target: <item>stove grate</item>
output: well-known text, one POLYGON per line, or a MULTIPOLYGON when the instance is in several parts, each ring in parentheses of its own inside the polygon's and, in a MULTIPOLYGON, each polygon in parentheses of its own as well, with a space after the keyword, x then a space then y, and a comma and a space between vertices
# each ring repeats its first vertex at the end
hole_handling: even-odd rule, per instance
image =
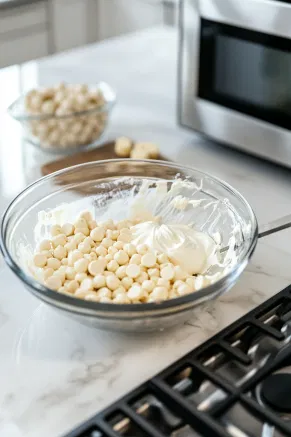
POLYGON ((255 437, 259 436, 278 437, 291 436, 291 413, 276 411, 263 403, 258 391, 267 376, 289 367, 291 382, 291 285, 189 353, 160 373, 71 432, 65 437, 204 437, 255 437))

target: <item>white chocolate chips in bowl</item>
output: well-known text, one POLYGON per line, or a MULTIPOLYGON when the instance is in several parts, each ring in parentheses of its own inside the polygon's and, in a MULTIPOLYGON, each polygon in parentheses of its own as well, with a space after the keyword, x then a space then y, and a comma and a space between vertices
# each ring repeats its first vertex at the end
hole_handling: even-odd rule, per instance
POLYGON ((33 263, 36 268, 36 277, 48 287, 61 293, 66 293, 82 299, 98 302, 124 304, 128 303, 157 302, 189 294, 207 283, 207 277, 189 275, 178 263, 173 264, 166 254, 152 249, 147 244, 134 244, 133 236, 137 224, 128 220, 117 222, 109 221, 97 224, 88 212, 84 212, 74 224, 67 223, 62 226, 54 225, 51 229, 51 239, 41 241, 33 257, 33 263))
MULTIPOLYGON (((215 282, 228 272, 237 261, 234 245, 230 239, 228 252, 221 259, 220 252, 220 239, 215 230, 211 236, 206 232, 200 231, 191 225, 191 218, 197 209, 205 200, 188 198, 180 194, 188 188, 186 183, 176 180, 168 191, 166 182, 158 184, 151 190, 151 181, 143 181, 138 194, 134 196, 135 186, 133 181, 132 197, 120 198, 108 203, 107 219, 102 221, 96 220, 89 211, 82 212, 74 223, 53 224, 50 228, 50 236, 40 242, 33 256, 33 273, 36 279, 57 292, 93 302, 123 304, 160 302, 187 295, 215 282), (109 216, 116 216, 121 209, 128 210, 128 218, 113 221, 109 216)), ((216 212, 217 202, 207 201, 201 212, 211 216, 216 212)), ((236 235, 234 239, 236 245, 238 240, 236 235)), ((241 230, 234 228, 234 233, 241 230)), ((103 207, 100 199, 100 209, 103 207)))
POLYGON ((62 83, 54 87, 38 89, 34 89, 14 102, 8 109, 9 114, 16 120, 21 122, 24 129, 26 139, 31 143, 48 151, 59 153, 69 153, 79 148, 83 148, 92 146, 98 143, 107 125, 109 116, 116 99, 115 93, 107 84, 103 82, 95 86, 88 86, 84 84, 69 85, 62 83))
POLYGON ((122 159, 92 162, 68 168, 41 179, 24 190, 9 206, 3 216, 0 232, 0 246, 6 263, 28 291, 51 307, 83 323, 104 329, 138 332, 165 329, 201 315, 205 310, 204 306, 228 291, 234 284, 246 266, 256 244, 257 222, 249 204, 236 190, 214 177, 194 169, 163 161, 122 159), (184 264, 182 247, 193 253, 199 262, 184 264), (186 232, 185 226, 190 227, 191 238, 185 238, 186 232), (119 299, 132 302, 127 304, 117 304, 119 299), (90 211, 91 216, 86 214, 79 217, 81 211, 90 211), (110 299, 106 302, 101 302, 101 297, 110 299), (118 288, 122 296, 117 299, 118 288), (147 236, 142 229, 147 226, 147 236), (198 233, 204 234, 199 240, 198 233), (78 253, 69 256, 74 250, 78 253), (78 289, 79 297, 74 294, 78 289), (90 294, 89 300, 84 299, 90 294))

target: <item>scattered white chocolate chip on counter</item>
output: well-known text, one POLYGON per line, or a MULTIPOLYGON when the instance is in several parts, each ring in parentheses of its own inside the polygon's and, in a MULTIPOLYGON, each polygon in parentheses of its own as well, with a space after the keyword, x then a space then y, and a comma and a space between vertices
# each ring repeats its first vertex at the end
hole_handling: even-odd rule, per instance
POLYGON ((133 143, 129 138, 125 137, 119 137, 115 142, 114 150, 117 156, 124 158, 143 159, 157 159, 159 156, 159 149, 157 145, 153 143, 147 142, 141 142, 133 143))
POLYGON ((153 143, 147 142, 142 142, 138 143, 135 143, 132 149, 130 156, 131 158, 142 159, 157 159, 159 156, 159 149, 157 145, 153 143))
POLYGON ((129 138, 125 137, 121 137, 116 139, 114 150, 117 156, 125 158, 128 158, 130 155, 132 147, 132 142, 129 138))

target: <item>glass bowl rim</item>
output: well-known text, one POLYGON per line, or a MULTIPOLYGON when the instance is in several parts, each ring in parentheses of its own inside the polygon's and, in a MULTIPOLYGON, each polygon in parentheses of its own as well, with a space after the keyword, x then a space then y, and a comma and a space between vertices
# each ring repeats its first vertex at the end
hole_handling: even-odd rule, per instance
POLYGON ((54 119, 55 120, 69 119, 81 116, 87 116, 96 113, 108 112, 116 105, 117 97, 115 90, 107 83, 103 81, 94 85, 92 84, 86 84, 89 86, 96 87, 97 89, 101 89, 105 87, 112 97, 111 99, 106 101, 101 107, 97 107, 82 111, 78 111, 67 114, 62 115, 50 114, 30 114, 23 112, 24 113, 17 112, 16 108, 19 102, 25 98, 29 91, 22 94, 8 106, 7 111, 10 116, 14 119, 21 122, 26 121, 42 121, 54 119))
POLYGON ((169 161, 155 160, 148 160, 130 159, 126 158, 124 159, 112 159, 88 162, 65 168, 38 179, 21 191, 9 204, 4 212, 1 222, 0 235, 0 249, 6 263, 10 268, 21 280, 24 284, 33 289, 35 295, 39 294, 41 299, 48 302, 58 308, 64 308, 83 315, 94 316, 97 311, 109 314, 115 312, 120 314, 125 313, 131 313, 132 316, 152 311, 154 315, 154 310, 163 310, 177 307, 206 298, 208 296, 216 295, 221 286, 234 274, 242 271, 248 262, 257 244, 258 232, 258 224, 254 211, 244 196, 230 185, 219 178, 208 174, 193 167, 173 163, 169 161), (22 270, 13 259, 6 245, 4 224, 8 215, 16 202, 28 191, 35 186, 48 180, 83 167, 92 167, 112 162, 119 163, 125 162, 155 164, 166 167, 171 167, 183 171, 195 172, 198 175, 209 178, 218 183, 224 188, 229 191, 241 200, 248 211, 252 227, 252 233, 248 241, 248 246, 244 258, 233 267, 227 274, 217 281, 198 291, 194 291, 184 296, 179 297, 159 302, 135 304, 124 304, 104 303, 87 301, 49 289, 22 270))

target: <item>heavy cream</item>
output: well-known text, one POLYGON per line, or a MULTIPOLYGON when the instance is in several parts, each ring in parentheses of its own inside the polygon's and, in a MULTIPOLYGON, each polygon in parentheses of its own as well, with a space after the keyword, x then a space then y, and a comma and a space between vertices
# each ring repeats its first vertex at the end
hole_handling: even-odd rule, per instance
POLYGON ((187 225, 171 224, 162 224, 157 221, 146 221, 131 228, 133 237, 133 244, 145 244, 153 250, 165 253, 174 264, 181 266, 184 271, 191 275, 196 274, 202 274, 209 268, 213 261, 217 246, 211 237, 205 233, 197 231, 187 225))

